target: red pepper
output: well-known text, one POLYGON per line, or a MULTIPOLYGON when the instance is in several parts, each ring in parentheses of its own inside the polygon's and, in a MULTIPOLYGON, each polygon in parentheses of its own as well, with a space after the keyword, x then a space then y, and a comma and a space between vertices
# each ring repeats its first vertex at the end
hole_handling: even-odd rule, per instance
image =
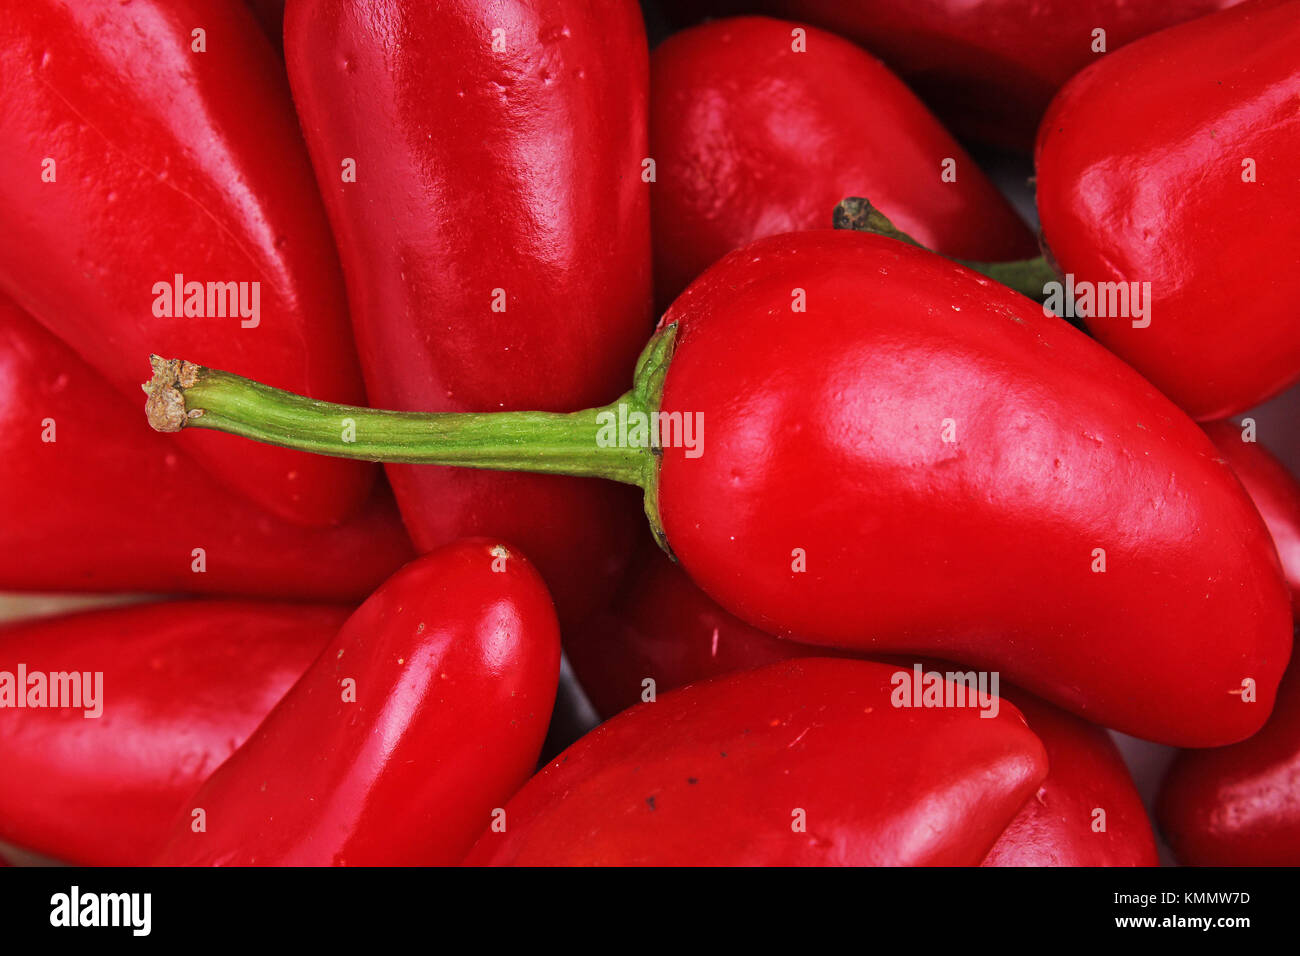
MULTIPOLYGON (((278 59, 244 5, 226 0, 80 0, 76 3, 32 0, 9 9, 0 25, 0 79, 5 99, 0 121, 0 286, 123 392, 137 400, 142 354, 182 348, 325 400, 360 401, 363 392, 347 324, 344 288, 278 59), (202 283, 202 294, 188 299, 188 283, 202 283), (202 305, 202 317, 185 313, 186 303, 202 305), (176 313, 176 282, 185 295, 176 313)), ((221 479, 282 516, 306 524, 332 524, 359 506, 374 473, 366 466, 251 446, 208 434, 184 445, 221 479)))
POLYGON ((1300 58, 1300 1, 1258 0, 1152 35, 1096 63, 1062 89, 1042 123, 1036 150, 1038 202, 1044 238, 1061 271, 1080 283, 1150 283, 1150 312, 1141 318, 1099 317, 1086 319, 1093 334, 1198 419, 1224 418, 1276 394, 1300 377, 1300 336, 1295 334, 1294 302, 1300 294, 1300 267, 1291 218, 1279 212, 1300 205, 1300 180, 1292 169, 1300 146, 1300 58))
POLYGON ((1264 729, 1246 741, 1224 748, 1181 752, 1170 767, 1157 800, 1156 813, 1162 833, 1182 864, 1204 866, 1300 866, 1300 667, 1292 666, 1278 691, 1278 705, 1264 729))
POLYGON ((1034 238, 973 161, 908 88, 878 60, 836 35, 769 18, 746 17, 717 21, 672 35, 653 52, 650 142, 658 177, 652 196, 657 297, 666 306, 692 280, 724 254, 762 236, 830 226, 830 211, 844 196, 869 195, 893 221, 927 247, 952 256, 986 260, 1020 259, 1038 253, 1034 238), (946 163, 956 180, 945 179, 946 163))
MULTIPOLYGON (((778 661, 818 655, 825 649, 767 635, 725 612, 692 584, 687 576, 656 548, 641 554, 608 614, 595 616, 586 628, 564 635, 566 651, 584 691, 600 713, 609 716, 647 698, 646 679, 652 680, 656 695, 693 682, 778 661)), ((1158 864, 1150 823, 1123 760, 1106 732, 1012 688, 1003 688, 1046 747, 1050 769, 1034 796, 1030 797, 991 850, 983 865, 1125 866, 1158 864)), ((952 670, 951 665, 934 665, 937 670, 952 670)))
POLYGON ((954 127, 964 134, 1004 146, 1026 148, 1031 145, 1037 123, 1054 92, 1078 71, 1140 37, 1231 5, 1238 0, 1164 0, 1134 3, 1130 0, 1091 0, 1087 4, 1062 0, 761 0, 759 8, 841 33, 882 58, 954 127), (1104 50, 1097 50, 1097 29, 1105 30, 1104 50))
POLYGON ((522 555, 486 539, 450 544, 407 565, 365 602, 250 738, 199 789, 177 820, 156 864, 363 865, 451 864, 460 861, 497 808, 528 778, 536 763, 556 694, 560 652, 555 614, 541 579, 522 555), (194 811, 202 809, 206 830, 197 833, 194 811))
POLYGON ((767 631, 843 648, 939 657, 990 670, 1068 710, 1136 736, 1186 746, 1216 746, 1243 739, 1263 726, 1292 647, 1289 598, 1273 544, 1256 509, 1200 428, 1122 362, 1024 297, 922 250, 877 235, 826 231, 765 238, 722 259, 675 302, 641 360, 634 390, 609 407, 567 414, 413 415, 325 407, 212 370, 161 361, 148 390, 156 428, 212 425, 263 438, 262 418, 273 413, 292 447, 405 462, 598 474, 644 487, 651 522, 703 590, 734 614, 767 631), (632 411, 671 426, 656 450, 630 424, 632 411), (365 420, 355 444, 337 441, 339 415, 365 420))
MULTIPOLYGON (((372 402, 379 407, 420 410, 569 409, 610 399, 623 387, 651 324, 648 185, 640 180, 646 147, 648 68, 642 16, 633 0, 458 0, 436 4, 406 0, 294 0, 286 14, 286 53, 293 91, 343 260, 357 342, 372 402), (355 161, 355 182, 343 179, 347 161, 355 161)), ((399 467, 388 469, 406 525, 421 552, 467 534, 501 536, 525 550, 551 585, 562 619, 579 619, 614 580, 635 529, 634 503, 613 488, 555 477, 481 474, 399 467)))
POLYGON ((177 446, 139 426, 138 408, 123 399, 61 342, 0 295, 0 461, 0 514, 0 590, 225 594, 323 600, 361 600, 414 554, 387 489, 383 487, 356 517, 333 529, 307 529, 270 514, 220 484, 177 446))
POLYGON ((660 406, 665 413, 701 415, 708 428, 704 455, 690 459, 682 448, 666 448, 658 475, 658 505, 668 542, 696 582, 725 607, 764 629, 842 647, 922 653, 1002 670, 1008 679, 1090 719, 1150 739, 1203 747, 1240 740, 1262 726, 1290 652, 1290 615, 1286 592, 1266 528, 1205 437, 1183 414, 1119 361, 1026 299, 918 250, 878 237, 826 232, 763 240, 727 258, 688 289, 663 319, 680 327, 660 406), (808 312, 791 318, 788 310, 796 287, 805 293, 808 312), (1247 678, 1258 700, 1244 703, 1247 678))
POLYGON ((1254 439, 1247 441, 1242 428, 1229 422, 1206 423, 1203 428, 1227 463, 1246 489, 1264 520, 1278 553, 1285 576, 1291 591, 1293 614, 1300 617, 1300 484, 1286 466, 1254 439))
POLYGON ((891 705, 893 666, 869 662, 807 658, 686 687, 624 713, 597 728, 548 765, 504 806, 503 828, 486 831, 465 862, 474 865, 972 865, 978 863, 1047 773, 1047 756, 1014 707, 1004 701, 991 720, 972 708, 900 708, 891 705))
POLYGON ((202 781, 243 742, 322 649, 347 617, 347 608, 266 603, 197 601, 138 605, 10 625, 0 630, 0 670, 16 677, 19 664, 29 674, 102 672, 101 717, 85 717, 85 708, 14 709, 10 700, 0 714, 0 839, 65 862, 86 865, 143 865, 160 850, 171 820, 202 781))

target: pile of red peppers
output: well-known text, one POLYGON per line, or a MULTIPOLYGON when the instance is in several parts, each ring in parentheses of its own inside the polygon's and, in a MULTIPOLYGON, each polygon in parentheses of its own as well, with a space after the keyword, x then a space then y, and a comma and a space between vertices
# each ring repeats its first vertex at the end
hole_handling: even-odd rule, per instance
POLYGON ((1114 866, 1300 864, 1300 666, 1288 668, 1300 595, 1300 486, 1287 462, 1300 417, 1256 410, 1300 381, 1300 0, 1181 0, 1156 4, 1051 0, 287 0, 24 0, 0 21, 0 606, 0 857, 88 865, 773 865, 1114 866), (1163 780, 1139 793, 1125 735, 1168 747, 1163 780), (566 734, 557 711, 581 696, 600 719, 566 734), (1033 189, 999 188, 986 170, 1029 170, 1033 189))

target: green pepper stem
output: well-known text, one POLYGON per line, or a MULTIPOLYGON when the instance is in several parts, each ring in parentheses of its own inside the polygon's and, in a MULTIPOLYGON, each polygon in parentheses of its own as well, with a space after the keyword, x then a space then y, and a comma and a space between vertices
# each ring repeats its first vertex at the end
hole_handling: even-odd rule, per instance
MULTIPOLYGON (((1043 255, 1030 259, 1006 262, 980 262, 944 256, 950 260, 982 274, 1030 298, 1041 301, 1046 295, 1044 288, 1047 283, 1059 281, 1059 277, 1043 255)), ((848 229, 879 234, 921 248, 926 248, 898 228, 866 199, 859 197, 848 197, 836 205, 833 215, 833 226, 837 229, 848 229)))
POLYGON ((566 413, 527 411, 479 413, 424 413, 381 410, 318 401, 229 373, 181 360, 151 356, 154 376, 144 387, 148 420, 157 431, 174 432, 186 428, 214 429, 280 447, 335 457, 392 463, 440 465, 604 478, 644 488, 647 514, 657 538, 664 543, 656 505, 660 448, 650 444, 652 426, 643 432, 646 441, 635 445, 608 439, 628 434, 627 422, 640 412, 652 425, 659 410, 663 382, 675 343, 676 325, 669 325, 653 337, 638 361, 632 389, 607 406, 566 413))
POLYGON ((150 412, 150 423, 161 432, 197 427, 221 431, 273 445, 333 457, 406 464, 430 464, 601 477, 637 484, 641 483, 637 450, 597 445, 597 414, 632 403, 630 392, 608 407, 564 414, 527 411, 492 413, 418 413, 381 410, 317 401, 223 371, 154 357, 153 400, 162 382, 179 394, 186 413, 174 422, 150 412), (190 384, 177 384, 184 377, 190 384))

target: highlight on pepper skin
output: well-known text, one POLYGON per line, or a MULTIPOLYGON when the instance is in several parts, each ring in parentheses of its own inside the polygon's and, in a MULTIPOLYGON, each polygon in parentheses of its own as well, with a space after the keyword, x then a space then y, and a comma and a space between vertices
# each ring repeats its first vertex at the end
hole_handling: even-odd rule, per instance
MULTIPOLYGON (((1291 657, 1300 585, 1300 236, 1288 211, 1300 205, 1300 0, 1189 0, 1157 5, 1011 0, 441 0, 25 0, 0 19, 0 871, 35 881, 34 864, 132 868, 188 886, 192 867, 937 866, 1006 907, 965 870, 1300 866, 1300 672, 1291 657)), ((1123 892, 1070 899, 1081 917, 1225 928, 1251 918, 1249 899, 1213 900, 1214 913, 1147 906, 1139 873, 1123 892)), ((73 870, 41 921, 155 933, 143 893, 110 910, 97 880, 73 870)))

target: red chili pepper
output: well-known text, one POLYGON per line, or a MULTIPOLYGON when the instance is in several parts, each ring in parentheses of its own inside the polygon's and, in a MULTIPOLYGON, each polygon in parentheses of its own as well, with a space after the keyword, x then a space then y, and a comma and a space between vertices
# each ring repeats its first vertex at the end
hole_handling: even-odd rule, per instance
POLYGON ((498 807, 527 779, 535 766, 556 694, 560 651, 555 615, 543 582, 523 556, 489 540, 457 542, 416 560, 392 577, 360 608, 250 738, 189 800, 156 864, 406 865, 458 863, 498 807), (206 831, 194 831, 197 809, 203 809, 206 831))
POLYGON ((970 865, 978 863, 1047 773, 1046 753, 1013 706, 1004 702, 991 720, 973 708, 899 708, 891 705, 893 667, 872 662, 812 658, 778 664, 682 689, 626 712, 597 728, 548 765, 506 804, 498 827, 485 832, 465 862, 472 865, 970 865))
MULTIPOLYGON (((294 0, 286 15, 286 55, 294 94, 343 260, 358 345, 371 399, 378 406, 426 411, 573 408, 610 399, 623 387, 651 324, 648 186, 640 180, 646 145, 648 66, 642 16, 632 0, 464 0, 435 4, 402 0, 294 0), (346 180, 349 161, 355 161, 355 181, 346 180)), ((388 469, 406 525, 422 552, 467 534, 488 534, 512 541, 535 561, 552 588, 562 619, 578 619, 612 586, 635 530, 635 506, 625 495, 596 483, 532 475, 498 475, 393 467, 388 469)))
POLYGON ((1300 667, 1291 666, 1279 689, 1277 707, 1263 730, 1247 740, 1229 747, 1180 752, 1166 775, 1157 800, 1156 815, 1162 832, 1181 864, 1203 866, 1253 866, 1300 865, 1300 667))
POLYGON ((1245 441, 1242 428, 1229 422, 1206 423, 1203 428, 1232 470, 1242 483, 1263 518, 1279 556, 1286 579, 1291 590, 1293 613, 1300 617, 1300 484, 1281 461, 1276 458, 1261 444, 1254 440, 1245 441))
MULTIPOLYGON (((641 554, 607 614, 595 616, 587 627, 565 634, 565 649, 584 691, 600 713, 610 716, 646 698, 647 678, 659 694, 690 683, 779 661, 819 655, 825 650, 800 642, 772 637, 744 623, 713 603, 656 547, 641 554)), ((1046 745, 1050 772, 992 848, 983 865, 1124 866, 1158 864, 1150 823, 1122 758, 1106 732, 1012 688, 1001 688, 1028 720, 1030 728, 1046 745)), ((934 665, 937 670, 954 670, 950 665, 934 665)))
POLYGON ((1000 671, 1013 683, 1094 721, 1148 739, 1188 746, 1216 746, 1244 739, 1264 724, 1292 647, 1289 596, 1268 531, 1241 486, 1194 423, 1122 362, 1022 296, 926 252, 877 235, 826 231, 765 238, 723 258, 678 299, 640 362, 635 389, 610 407, 566 414, 420 415, 325 407, 212 370, 161 361, 149 388, 155 427, 214 426, 259 438, 263 416, 274 413, 292 447, 387 460, 602 475, 645 487, 648 514, 693 579, 727 610, 768 631, 850 649, 919 654, 1000 671), (663 449, 644 448, 646 434, 615 426, 633 412, 670 424, 663 449), (339 443, 336 424, 343 415, 361 420, 357 443, 339 443))
POLYGON ((1009 260, 1035 255, 1038 247, 1026 227, 966 153, 912 92, 878 60, 836 35, 760 16, 716 21, 671 35, 652 55, 651 153, 658 166, 652 201, 657 298, 666 306, 693 278, 726 253, 765 235, 830 226, 830 211, 844 196, 868 195, 900 226, 936 252, 972 259, 1009 260))
POLYGON ((1093 334, 1198 419, 1224 418, 1275 394, 1300 377, 1300 336, 1295 335, 1294 304, 1300 293, 1300 268, 1291 218, 1278 212, 1300 205, 1300 181, 1292 167, 1300 146, 1300 58, 1300 4, 1294 0, 1258 0, 1152 35, 1098 62, 1063 88, 1043 121, 1036 149, 1038 204, 1045 240, 1061 271, 1084 283, 1150 284, 1150 311, 1140 319, 1125 316, 1086 318, 1093 334))
POLYGON ((842 647, 923 653, 1002 670, 1011 681, 1093 720, 1150 739, 1207 747, 1244 738, 1262 726, 1290 651, 1290 607, 1267 530, 1202 433, 1168 401, 1114 358, 1021 296, 902 244, 854 233, 810 233, 761 241, 725 259, 683 295, 663 319, 680 327, 662 398, 662 412, 701 415, 708 426, 706 453, 690 459, 682 448, 666 448, 658 475, 658 505, 668 542, 696 582, 728 609, 765 629, 842 647), (787 311, 795 288, 805 291, 808 312, 792 318, 787 311), (1258 702, 1243 703, 1248 678, 1258 702))
POLYGON ((759 8, 833 30, 864 46, 894 68, 956 129, 970 136, 1008 147, 1026 148, 1032 144, 1035 128, 1053 93, 1078 71, 1140 37, 1231 5, 1238 0, 1161 0, 1157 3, 1135 3, 1130 0, 1091 0, 1087 2, 1025 0, 762 0, 759 8), (1104 49, 1098 49, 1097 29, 1104 30, 1104 49))
MULTIPOLYGON (((0 286, 118 388, 137 399, 142 354, 182 348, 325 400, 359 401, 364 395, 348 330, 343 284, 280 64, 244 5, 223 0, 80 0, 76 3, 32 0, 9 9, 0 24, 0 77, 5 99, 0 124, 0 286), (201 304, 202 317, 185 311, 201 304), (183 291, 178 314, 175 287, 183 291)), ((185 446, 221 479, 283 517, 307 524, 332 524, 359 506, 373 477, 370 468, 203 436, 185 446)))
POLYGON ((358 515, 333 529, 307 529, 270 514, 220 484, 178 447, 140 427, 137 411, 54 336, 0 295, 0 461, 0 514, 0 590, 225 594, 334 601, 363 598, 414 554, 387 489, 381 487, 358 515))
POLYGON ((17 624, 0 629, 0 669, 17 679, 17 667, 25 665, 27 674, 102 672, 102 716, 86 718, 84 708, 14 708, 9 700, 0 713, 0 839, 65 862, 86 865, 143 865, 160 850, 170 823, 197 787, 244 741, 322 649, 347 617, 347 608, 267 603, 195 601, 140 605, 17 624))

